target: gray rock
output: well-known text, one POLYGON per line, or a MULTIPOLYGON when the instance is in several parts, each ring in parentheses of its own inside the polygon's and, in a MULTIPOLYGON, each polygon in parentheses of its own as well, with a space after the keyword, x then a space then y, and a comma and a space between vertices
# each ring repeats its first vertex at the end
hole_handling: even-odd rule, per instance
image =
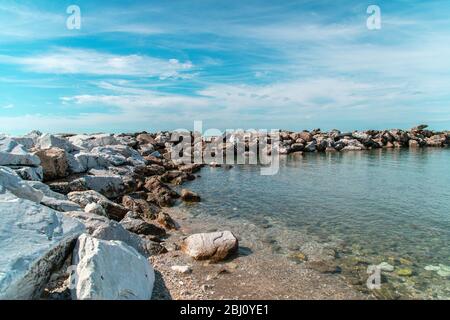
POLYGON ((0 253, 0 299, 35 299, 39 298, 53 270, 61 265, 69 252, 72 243, 84 230, 83 225, 75 220, 64 216, 60 213, 39 204, 24 199, 20 199, 6 191, 0 195, 0 226, 0 253))
POLYGON ((141 219, 139 219, 127 214, 127 215, 120 223, 125 229, 136 234, 141 235, 160 236, 164 236, 166 233, 164 229, 157 226, 151 223, 149 223, 141 219))
POLYGON ((74 145, 69 141, 63 138, 58 137, 54 135, 49 134, 45 134, 41 136, 37 139, 37 141, 36 146, 40 149, 44 149, 57 148, 62 149, 70 153, 71 152, 77 151, 80 149, 74 145))
POLYGON ((68 200, 64 200, 45 196, 44 196, 40 203, 42 204, 57 211, 64 212, 76 211, 81 210, 81 207, 77 204, 73 202, 68 200))
POLYGON ((44 177, 43 167, 39 166, 37 167, 11 167, 23 180, 32 181, 42 181, 44 177))

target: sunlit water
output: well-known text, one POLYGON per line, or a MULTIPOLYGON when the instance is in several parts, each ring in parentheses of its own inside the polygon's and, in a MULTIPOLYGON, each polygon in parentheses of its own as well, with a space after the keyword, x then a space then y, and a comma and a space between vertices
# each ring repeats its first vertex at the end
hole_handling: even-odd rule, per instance
POLYGON ((322 243, 342 243, 337 249, 337 262, 342 270, 341 274, 361 290, 365 289, 366 270, 368 265, 386 262, 396 267, 395 272, 383 272, 383 289, 375 293, 381 298, 450 298, 450 277, 445 272, 445 266, 450 266, 450 149, 429 149, 415 150, 383 150, 326 154, 307 154, 302 157, 282 157, 279 174, 272 176, 262 176, 258 166, 236 166, 230 170, 219 168, 204 168, 200 173, 201 177, 186 186, 202 195, 202 203, 189 206, 189 210, 198 217, 219 217, 240 226, 247 220, 261 226, 261 233, 246 235, 257 238, 271 236, 270 243, 277 248, 278 253, 289 255, 296 251, 306 237, 322 243), (408 277, 397 275, 398 270, 407 268, 414 274, 408 277), (427 271, 424 267, 443 265, 443 271, 438 274, 437 269, 427 271))

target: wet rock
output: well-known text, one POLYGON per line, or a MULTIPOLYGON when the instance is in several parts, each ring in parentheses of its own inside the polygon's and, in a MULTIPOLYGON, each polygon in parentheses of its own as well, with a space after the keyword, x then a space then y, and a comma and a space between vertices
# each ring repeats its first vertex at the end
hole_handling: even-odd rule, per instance
POLYGON ((316 151, 316 147, 317 145, 316 141, 312 141, 310 142, 305 146, 304 151, 309 152, 314 152, 316 151))
POLYGON ((165 228, 169 230, 177 230, 179 229, 179 225, 172 219, 168 213, 162 211, 157 214, 156 221, 165 228))
POLYGON ((144 188, 151 192, 148 195, 147 201, 155 203, 162 207, 166 206, 170 206, 174 204, 175 200, 173 200, 180 196, 168 186, 161 181, 160 177, 155 176, 146 179, 144 188))
POLYGON ((389 272, 393 272, 394 270, 394 266, 393 266, 386 262, 382 262, 382 263, 378 265, 378 269, 379 267, 381 271, 389 272))
POLYGON ((69 252, 74 241, 84 230, 83 226, 75 220, 66 217, 51 209, 31 201, 18 198, 6 190, 0 194, 0 225, 5 227, 0 228, 0 299, 38 299, 41 295, 46 284, 52 272, 61 265, 69 252))
POLYGON ((191 235, 184 240, 181 246, 181 250, 196 260, 206 260, 219 261, 225 259, 238 251, 238 239, 229 231, 224 231, 222 232, 204 233, 191 235))
POLYGON ((198 194, 187 189, 182 189, 181 194, 181 199, 186 202, 200 202, 201 200, 200 196, 198 194))
POLYGON ((72 298, 79 300, 151 300, 153 288, 155 278, 154 270, 145 257, 141 255, 135 250, 124 243, 119 241, 105 241, 93 238, 87 235, 82 235, 78 240, 74 253, 73 264, 76 265, 77 280, 76 285, 72 292, 72 298))
POLYGON ((51 149, 39 150, 34 154, 40 158, 42 167, 44 175, 44 181, 49 181, 54 180, 68 176, 69 172, 68 171, 69 165, 66 157, 66 153, 63 149, 55 148, 49 148, 51 149))
POLYGON ((409 268, 401 268, 396 271, 397 276, 398 275, 404 277, 409 277, 413 275, 413 271, 409 268))

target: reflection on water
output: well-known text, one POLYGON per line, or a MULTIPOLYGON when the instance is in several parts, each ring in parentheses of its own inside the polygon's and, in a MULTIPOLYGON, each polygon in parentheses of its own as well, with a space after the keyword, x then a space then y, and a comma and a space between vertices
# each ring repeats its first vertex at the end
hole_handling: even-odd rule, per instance
MULTIPOLYGON (((299 243, 307 236, 322 242, 340 241, 346 247, 338 249, 338 260, 345 276, 362 276, 364 267, 369 264, 386 262, 396 267, 396 271, 387 274, 384 280, 388 289, 396 293, 391 297, 410 297, 441 298, 450 297, 450 274, 436 271, 439 264, 444 270, 450 263, 450 149, 418 149, 414 150, 377 150, 373 151, 321 154, 306 154, 302 157, 282 157, 280 172, 274 176, 261 176, 257 166, 237 166, 231 170, 216 168, 203 168, 201 177, 187 186, 202 195, 203 203, 189 207, 194 214, 208 216, 217 215, 230 221, 250 221, 262 227, 283 252, 288 254, 300 247, 299 243), (397 274, 406 269, 412 272, 412 276, 401 276, 397 274)), ((389 298, 391 293, 382 292, 381 296, 389 298)))

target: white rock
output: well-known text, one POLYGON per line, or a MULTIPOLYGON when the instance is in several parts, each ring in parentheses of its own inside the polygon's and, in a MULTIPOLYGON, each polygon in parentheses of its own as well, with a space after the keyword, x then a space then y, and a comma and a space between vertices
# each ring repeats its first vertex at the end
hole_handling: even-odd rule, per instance
POLYGON ((40 165, 40 159, 36 156, 29 153, 24 147, 8 137, 0 136, 0 166, 4 165, 11 166, 34 166, 36 167, 40 165))
MULTIPOLYGON (((108 160, 101 155, 97 153, 96 154, 87 152, 81 152, 74 155, 75 161, 76 162, 72 162, 72 170, 76 171, 85 172, 91 169, 97 169, 106 168, 111 164, 108 160)), ((69 162, 69 167, 70 165, 71 162, 69 162)), ((73 161, 71 158, 70 161, 73 161)))
POLYGON ((218 261, 227 258, 231 254, 237 251, 238 247, 238 239, 229 231, 222 231, 224 232, 219 232, 195 234, 188 237, 183 241, 181 248, 188 255, 197 260, 209 259, 218 261))
POLYGON ((67 255, 72 243, 84 230, 83 225, 74 219, 69 218, 49 208, 27 200, 20 199, 7 191, 0 196, 0 299, 35 299, 39 298, 45 285, 54 269, 60 267, 67 255))
POLYGON ((394 266, 393 266, 386 262, 383 262, 377 266, 379 267, 381 271, 389 272, 393 272, 394 270, 394 266))
POLYGON ((28 199, 28 200, 39 203, 42 199, 44 195, 41 191, 37 190, 32 187, 25 181, 20 178, 12 169, 5 167, 0 167, 0 194, 8 191, 20 198, 28 199))
POLYGON ((50 134, 45 134, 41 136, 40 136, 37 140, 36 146, 40 149, 44 149, 57 148, 62 149, 70 153, 79 150, 79 148, 74 145, 67 140, 50 134))
POLYGON ((148 260, 131 247, 120 241, 103 241, 84 234, 79 237, 74 253, 73 262, 76 267, 77 279, 75 289, 71 290, 73 299, 84 300, 150 300, 152 296, 153 287, 155 279, 154 271, 148 260))
POLYGON ((103 146, 112 145, 116 145, 120 143, 115 137, 109 134, 99 134, 97 135, 76 135, 68 138, 70 142, 79 147, 88 151, 96 147, 103 146))
POLYGON ((97 154, 110 162, 112 165, 117 166, 123 165, 127 163, 130 163, 134 165, 144 165, 145 161, 139 152, 127 146, 123 145, 114 145, 110 146, 106 146, 93 148, 90 153, 97 154))
POLYGON ((102 216, 107 216, 105 209, 99 204, 95 203, 90 203, 85 206, 84 210, 86 213, 90 213, 95 214, 102 216))
POLYGON ((89 169, 83 164, 87 163, 87 160, 84 160, 83 156, 79 159, 74 156, 73 154, 69 153, 67 153, 66 156, 69 168, 69 172, 72 173, 83 173, 87 171, 89 169))
POLYGON ((123 180, 120 176, 110 175, 106 175, 104 176, 85 176, 79 179, 82 184, 85 185, 87 189, 93 190, 98 192, 109 198, 115 198, 123 194, 125 188, 123 180))
POLYGON ((187 274, 192 272, 192 269, 188 266, 172 266, 171 268, 172 270, 183 274, 187 274))
POLYGON ((64 212, 78 211, 82 208, 77 204, 71 201, 67 200, 63 200, 45 196, 44 196, 40 203, 42 204, 57 211, 64 212))
POLYGON ((48 185, 42 182, 36 181, 27 181, 26 183, 33 188, 42 192, 46 197, 62 200, 68 200, 67 196, 65 196, 65 195, 52 191, 48 185))
POLYGON ((152 243, 124 229, 122 225, 117 222, 102 216, 83 212, 69 212, 65 214, 76 219, 84 224, 88 234, 96 238, 104 240, 116 240, 124 242, 135 249, 140 253, 144 255, 149 256, 153 254, 152 243))

